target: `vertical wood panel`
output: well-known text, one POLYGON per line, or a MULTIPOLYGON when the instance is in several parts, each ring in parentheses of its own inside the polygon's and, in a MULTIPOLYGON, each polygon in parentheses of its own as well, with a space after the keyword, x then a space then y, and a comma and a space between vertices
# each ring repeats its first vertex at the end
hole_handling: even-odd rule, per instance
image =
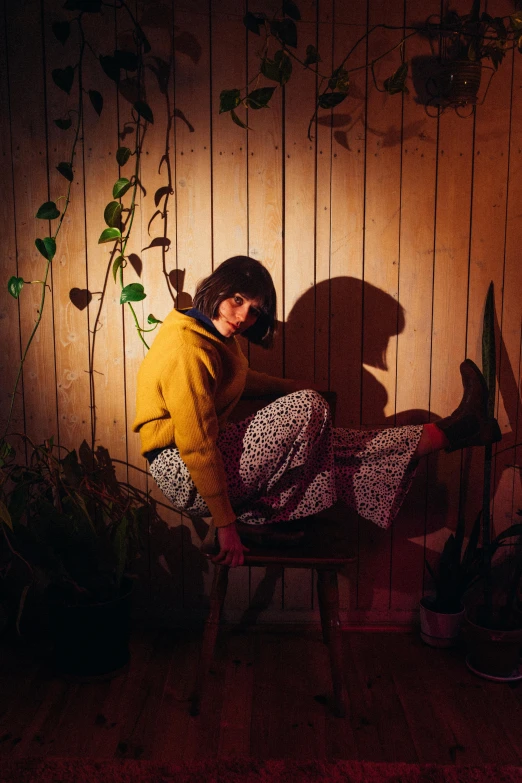
MULTIPOLYGON (((211 40, 212 54, 211 67, 212 71, 212 161, 213 257, 214 267, 229 257, 237 255, 247 255, 248 248, 246 133, 234 124, 228 114, 219 115, 219 95, 222 90, 236 88, 242 91, 246 82, 247 66, 246 29, 243 24, 243 17, 246 12, 246 2, 235 0, 213 0, 211 40), (226 77, 220 65, 227 61, 226 77)), ((248 569, 240 569, 238 577, 232 581, 227 594, 227 608, 239 608, 245 606, 245 599, 249 593, 249 578, 248 569)))
MULTIPOLYGON (((0 220, 3 227, 3 251, 0 260, 1 279, 0 294, 0 322, 3 334, 3 349, 0 354, 0 376, 2 380, 2 392, 0 408, 0 427, 3 435, 11 403, 11 396, 16 377, 20 354, 19 305, 7 292, 7 282, 12 275, 18 276, 18 268, 16 246, 16 218, 13 185, 13 141, 11 133, 10 99, 8 75, 7 40, 7 32, 5 24, 5 3, 1 4, 0 11, 1 15, 0 22, 0 152, 4 197, 0 202, 0 220)), ((11 432, 23 432, 23 411, 22 384, 14 403, 12 420, 9 428, 11 432)))
MULTIPOLYGON (((400 247, 399 272, 399 303, 404 315, 404 324, 397 340, 396 424, 423 423, 429 421, 432 313, 437 132, 438 123, 436 118, 428 116, 423 105, 418 103, 414 83, 408 81, 410 93, 404 101, 402 140, 400 247)), ((394 525, 392 545, 392 607, 396 609, 412 609, 416 607, 418 586, 423 582, 426 490, 428 478, 426 460, 422 460, 419 465, 416 478, 409 495, 394 525), (401 565, 408 561, 408 569, 401 565)), ((439 11, 439 3, 432 0, 421 2, 408 2, 406 8, 406 27, 439 11)), ((412 68, 417 68, 421 58, 426 56, 426 43, 415 36, 406 42, 405 54, 412 68)))
MULTIPOLYGON (((48 199, 47 159, 42 38, 40 3, 35 1, 9 8, 7 35, 10 74, 11 128, 13 141, 14 193, 16 208, 18 259, 18 275, 26 281, 41 280, 45 269, 45 260, 35 248, 34 239, 49 236, 49 222, 35 219, 37 208, 48 199), (29 91, 31 100, 26 99, 29 91)), ((24 366, 24 396, 26 433, 37 443, 57 433, 55 366, 52 293, 47 290, 43 318, 32 344, 24 366)), ((22 344, 25 348, 36 320, 41 300, 41 284, 33 284, 24 286, 20 299, 21 331, 22 344)), ((52 286, 52 274, 49 281, 52 286)))
MULTIPOLYGON (((315 262, 316 164, 316 145, 307 138, 306 131, 308 120, 315 108, 316 83, 313 75, 295 65, 290 86, 285 87, 284 108, 284 162, 285 166, 284 185, 284 296, 285 330, 285 373, 287 377, 311 380, 314 372, 315 262)), ((305 581, 309 574, 305 575, 297 569, 284 569, 284 607, 290 609, 311 608, 311 583, 305 581)), ((312 0, 300 2, 301 21, 299 26, 297 56, 303 61, 306 55, 306 46, 311 43, 317 47, 317 4, 312 0)))
MULTIPOLYGON (((363 362, 366 366, 363 373, 362 396, 362 423, 367 424, 380 424, 395 414, 396 350, 399 311, 397 301, 398 296, 400 187, 402 100, 400 95, 391 96, 380 91, 372 84, 368 89, 367 124, 365 223, 363 314, 363 362)), ((360 608, 381 608, 390 604, 391 533, 384 533, 367 524, 360 524, 360 571, 364 576, 358 591, 360 608)), ((400 29, 392 31, 376 30, 368 40, 368 57, 370 61, 383 52, 400 42, 403 33, 400 29)), ((374 66, 378 88, 382 89, 382 80, 396 70, 401 61, 396 51, 374 66)), ((400 2, 386 12, 387 24, 401 27, 403 23, 404 4, 400 2)), ((372 2, 369 7, 369 26, 381 21, 381 3, 372 2)))
MULTIPOLYGON (((91 430, 89 368, 89 336, 85 296, 87 287, 85 260, 85 251, 83 149, 80 135, 73 164, 74 176, 71 188, 69 206, 57 238, 57 253, 53 260, 53 310, 56 363, 58 418, 58 435, 60 444, 70 449, 77 448, 85 438, 89 441, 91 430)), ((71 36, 65 46, 58 42, 51 30, 52 22, 71 18, 67 12, 56 13, 56 2, 46 0, 44 5, 45 23, 44 27, 46 54, 47 114, 49 149, 49 176, 51 197, 62 211, 66 200, 57 200, 67 193, 68 181, 55 169, 59 163, 69 161, 74 140, 74 128, 77 116, 75 112, 71 113, 72 127, 66 131, 59 129, 53 120, 66 117, 68 110, 74 110, 78 107, 79 83, 79 72, 76 70, 74 86, 69 97, 55 85, 51 77, 51 70, 75 64, 78 56, 79 33, 76 24, 71 24, 71 36)), ((84 103, 84 110, 95 124, 97 116, 88 99, 84 103)), ((84 90, 96 89, 98 81, 86 81, 84 90)), ((52 232, 56 230, 58 221, 52 221, 52 232)))

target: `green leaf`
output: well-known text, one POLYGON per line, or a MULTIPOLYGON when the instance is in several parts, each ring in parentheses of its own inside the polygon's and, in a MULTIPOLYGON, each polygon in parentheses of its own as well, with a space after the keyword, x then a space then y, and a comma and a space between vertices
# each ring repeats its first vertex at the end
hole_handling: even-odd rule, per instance
POLYGON ((105 229, 99 237, 98 244, 108 243, 121 238, 121 232, 119 228, 115 227, 110 227, 105 229))
POLYGON ((100 116, 103 108, 103 97, 98 91, 94 90, 89 90, 89 96, 92 105, 99 117, 100 116))
POLYGON ((62 45, 65 44, 70 34, 70 23, 67 21, 57 21, 52 24, 52 30, 54 34, 57 39, 62 45))
POLYGON ((74 79, 74 69, 72 66, 68 66, 63 69, 54 69, 51 74, 53 80, 57 86, 68 94, 70 93, 74 79))
POLYGON ((123 266, 125 261, 124 256, 120 255, 115 258, 115 259, 112 266, 112 270, 114 281, 115 283, 116 281, 117 275, 119 268, 123 266))
POLYGON ((248 12, 243 18, 243 23, 248 30, 256 35, 260 35, 260 26, 264 23, 265 15, 263 14, 248 12))
POLYGON ((336 69, 329 80, 328 85, 329 89, 333 91, 336 90, 342 92, 347 93, 349 88, 349 76, 348 72, 342 67, 338 67, 340 68, 336 69))
POLYGON ((482 340, 482 371, 489 391, 488 400, 488 415, 493 418, 494 414, 496 391, 496 356, 495 333, 495 318, 494 285, 491 281, 487 294, 483 319, 482 340))
POLYGON ((112 201, 105 207, 104 214, 104 219, 106 223, 109 227, 119 227, 122 211, 122 204, 118 201, 112 201))
POLYGON ((136 101, 133 105, 135 110, 137 111, 140 116, 148 122, 152 124, 154 123, 154 120, 152 111, 147 103, 143 101, 136 101))
POLYGON ((72 167, 70 163, 66 162, 61 162, 56 168, 69 182, 73 182, 74 175, 72 167))
POLYGON ((7 285, 10 295, 17 299, 18 299, 24 284, 23 278, 12 276, 9 280, 7 285))
POLYGON ((404 93, 408 93, 409 91, 405 83, 408 71, 408 62, 404 61, 399 67, 393 75, 385 80, 383 85, 385 90, 390 94, 404 93))
POLYGON ((306 57, 304 63, 307 66, 316 63, 321 62, 321 59, 317 50, 316 47, 311 44, 307 46, 306 53, 306 57))
POLYGON ((93 13, 100 12, 102 3, 102 0, 66 0, 63 6, 64 9, 75 11, 80 11, 93 13))
POLYGON ((13 529, 13 524, 8 510, 4 503, 0 500, 0 521, 4 522, 12 531, 13 529))
POLYGON ((270 24, 272 34, 280 40, 284 44, 293 48, 297 48, 297 29, 295 23, 292 19, 286 18, 285 19, 272 21, 270 24))
POLYGON ((65 119, 60 119, 54 120, 55 125, 59 128, 63 130, 67 130, 71 127, 72 121, 69 117, 65 119))
POLYGON ((301 18, 300 12, 296 4, 291 0, 283 0, 283 13, 288 16, 297 21, 299 21, 301 18))
POLYGON ((38 210, 35 217, 38 219, 52 220, 57 218, 60 216, 60 212, 57 208, 55 202, 49 201, 41 205, 38 210))
POLYGON ((292 72, 292 64, 290 58, 283 50, 280 50, 275 53, 273 61, 267 58, 262 61, 261 67, 261 71, 266 77, 283 85, 289 80, 292 72))
POLYGON ((124 304, 128 302, 137 302, 143 300, 146 296, 143 285, 137 283, 133 283, 123 287, 120 298, 120 304, 124 304))
POLYGON ((240 118, 233 109, 230 113, 232 119, 235 124, 244 129, 248 129, 248 127, 240 118))
POLYGON ((335 107, 341 103, 347 96, 347 94, 343 92, 339 92, 335 93, 325 93, 319 96, 318 101, 319 107, 327 109, 331 109, 335 107))
POLYGON ((130 148, 126 147, 119 147, 116 153, 116 159, 119 165, 119 166, 123 166, 129 159, 132 154, 130 148))
POLYGON ((231 90, 223 90, 220 94, 220 104, 219 113, 223 113, 229 111, 236 108, 241 102, 239 89, 235 89, 231 90))
POLYGON ((118 64, 115 58, 111 56, 107 55, 108 56, 101 55, 99 58, 102 69, 107 76, 115 82, 119 82, 120 78, 120 69, 118 64))
POLYGON ((47 237, 43 239, 37 238, 35 241, 35 245, 41 255, 49 261, 52 261, 56 252, 56 243, 54 238, 50 237, 47 237))
POLYGON ((131 186, 131 182, 126 178, 121 178, 116 181, 113 187, 113 198, 120 198, 128 191, 131 186))
POLYGON ((263 87, 250 92, 246 99, 246 103, 248 107, 256 110, 267 107, 268 103, 272 96, 275 89, 274 87, 263 87))
POLYGON ((138 56, 134 52, 130 52, 122 50, 115 50, 114 54, 114 58, 120 68, 127 71, 136 71, 138 67, 139 61, 138 56))
POLYGON ((148 323, 152 325, 153 324, 163 323, 164 322, 156 318, 153 314, 149 314, 147 320, 148 323))

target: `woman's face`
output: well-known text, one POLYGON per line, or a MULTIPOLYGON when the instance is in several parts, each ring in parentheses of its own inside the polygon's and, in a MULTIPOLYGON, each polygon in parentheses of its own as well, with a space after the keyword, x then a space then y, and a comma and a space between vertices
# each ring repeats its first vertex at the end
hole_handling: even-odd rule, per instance
POLYGON ((217 318, 212 319, 213 324, 221 335, 227 338, 231 337, 236 334, 241 334, 255 323, 259 315, 259 310, 260 302, 255 299, 250 299, 242 294, 238 293, 223 300, 219 306, 217 318))

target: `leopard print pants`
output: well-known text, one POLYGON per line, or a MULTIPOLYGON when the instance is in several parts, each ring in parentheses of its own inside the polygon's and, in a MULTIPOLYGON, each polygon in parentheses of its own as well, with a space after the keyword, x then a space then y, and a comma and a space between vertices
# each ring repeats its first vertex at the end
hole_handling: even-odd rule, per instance
MULTIPOLYGON (((415 463, 412 458, 422 432, 422 424, 375 430, 355 430, 332 427, 329 408, 323 398, 315 391, 305 390, 282 397, 241 422, 228 424, 218 438, 218 446, 222 454, 227 478, 230 501, 240 521, 249 524, 278 523, 309 516, 330 507, 338 500, 342 500, 363 517, 386 529, 391 525, 411 484, 415 471, 415 463)), ((151 463, 150 472, 164 494, 178 510, 193 516, 209 516, 209 512, 176 448, 165 448, 151 463)))

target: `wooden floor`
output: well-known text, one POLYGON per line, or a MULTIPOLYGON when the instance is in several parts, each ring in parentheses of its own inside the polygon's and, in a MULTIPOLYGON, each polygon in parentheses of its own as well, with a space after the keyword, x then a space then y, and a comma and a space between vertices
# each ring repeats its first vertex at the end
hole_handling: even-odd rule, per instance
POLYGON ((463 650, 434 650, 423 645, 416 635, 397 633, 345 633, 344 655, 351 711, 345 720, 331 716, 325 704, 330 685, 327 653, 317 633, 293 631, 235 633, 224 628, 199 717, 189 717, 187 700, 198 651, 197 634, 141 631, 133 639, 131 664, 126 672, 111 681, 90 683, 67 682, 51 674, 41 650, 0 645, 0 756, 15 758, 41 756, 137 758, 170 761, 249 755, 257 758, 342 759, 470 764, 493 762, 522 765, 522 687, 483 681, 466 670, 463 650))

